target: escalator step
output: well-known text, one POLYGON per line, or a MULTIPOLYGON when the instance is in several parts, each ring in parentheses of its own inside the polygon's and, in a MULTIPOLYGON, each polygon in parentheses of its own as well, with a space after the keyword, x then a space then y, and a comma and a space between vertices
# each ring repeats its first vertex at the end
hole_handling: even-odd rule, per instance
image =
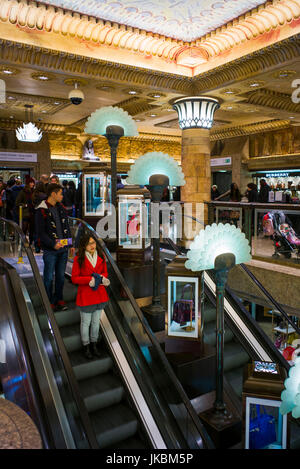
POLYGON ((239 368, 245 364, 249 361, 249 356, 239 343, 232 341, 226 344, 225 343, 224 352, 224 372, 226 372, 232 370, 236 368, 239 368))
POLYGON ((204 325, 216 320, 216 308, 212 307, 212 306, 207 304, 207 305, 204 306, 204 313, 203 315, 204 325))
POLYGON ((110 356, 103 350, 101 358, 95 358, 92 360, 88 360, 83 356, 82 351, 76 351, 69 354, 70 360, 77 380, 79 381, 83 380, 99 375, 106 373, 112 368, 113 362, 110 356))
POLYGON ((89 413, 118 404, 121 402, 124 395, 124 388, 121 381, 112 373, 107 373, 103 375, 90 378, 79 382, 79 387, 87 409, 89 413))
POLYGON ((61 327, 78 323, 79 325, 80 321, 80 312, 78 308, 76 307, 75 303, 70 303, 66 306, 68 306, 68 310, 65 311, 55 312, 55 316, 58 326, 61 327))
MULTIPOLYGON (((216 345, 216 322, 213 321, 208 323, 204 323, 204 328, 203 332, 204 336, 204 342, 207 344, 214 346, 216 345)), ((231 330, 227 328, 228 329, 225 329, 224 339, 224 343, 228 343, 229 342, 233 339, 234 335, 231 330)))
POLYGON ((133 412, 122 403, 112 407, 106 408, 90 414, 92 424, 99 444, 101 448, 112 447, 116 447, 116 445, 134 436, 138 429, 139 424, 133 412))
MULTIPOLYGON (((149 445, 148 445, 140 439, 136 437, 131 437, 119 443, 118 444, 117 448, 119 449, 117 450, 134 449, 145 449, 149 448, 149 445)), ((105 449, 116 449, 114 445, 113 447, 108 447, 105 449)))
POLYGON ((79 324, 75 324, 66 326, 60 328, 61 335, 63 339, 66 349, 68 353, 78 350, 80 350, 82 347, 80 333, 80 328, 79 324))

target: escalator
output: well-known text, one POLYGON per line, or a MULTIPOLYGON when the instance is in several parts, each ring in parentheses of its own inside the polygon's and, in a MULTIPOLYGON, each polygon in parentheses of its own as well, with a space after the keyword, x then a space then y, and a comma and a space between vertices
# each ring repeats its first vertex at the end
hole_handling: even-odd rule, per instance
MULTIPOLYGON (((81 355, 79 315, 75 306, 75 287, 66 279, 65 298, 69 306, 68 311, 53 313, 45 291, 41 275, 41 257, 33 255, 19 227, 12 222, 0 218, 1 250, 0 254, 3 276, 10 279, 10 293, 14 302, 19 302, 20 309, 11 322, 14 327, 16 323, 23 334, 16 334, 20 343, 28 352, 23 362, 30 363, 32 375, 31 388, 27 393, 30 399, 40 400, 36 407, 42 416, 38 419, 32 415, 41 433, 47 435, 44 440, 45 447, 66 448, 150 448, 167 449, 192 448, 197 449, 213 447, 210 439, 148 325, 103 241, 99 239, 93 229, 82 221, 73 219, 71 223, 74 240, 85 231, 94 234, 106 257, 111 283, 109 290, 110 301, 101 319, 101 357, 87 362, 81 355), (18 298, 13 298, 18 290, 18 298)), ((17 404, 22 406, 17 393, 12 393, 11 371, 22 353, 16 346, 12 354, 8 354, 4 370, 0 367, 5 397, 9 396, 17 404)), ((0 303, 1 339, 6 345, 9 320, 6 310, 0 303)))
MULTIPOLYGON (((224 338, 224 384, 228 394, 234 403, 235 408, 239 408, 240 415, 242 415, 242 394, 244 369, 246 364, 256 360, 267 362, 273 362, 281 366, 285 371, 287 376, 291 365, 283 356, 282 352, 274 346, 274 329, 270 319, 266 320, 262 319, 256 320, 245 305, 245 299, 254 302, 261 306, 266 306, 276 311, 278 316, 278 322, 285 321, 294 331, 300 337, 300 330, 297 324, 297 320, 286 313, 285 308, 273 298, 245 264, 235 266, 236 271, 233 277, 235 281, 239 279, 240 285, 232 281, 226 287, 224 302, 224 317, 225 321, 224 338), (247 289, 244 295, 241 285, 247 289)), ((205 271, 204 276, 204 288, 205 296, 203 313, 203 342, 212 346, 216 347, 216 284, 213 271, 205 271)), ((161 256, 168 264, 177 255, 186 255, 188 250, 181 246, 177 245, 168 237, 161 246, 161 256)), ((291 449, 300 449, 300 423, 289 415, 290 427, 291 449)))

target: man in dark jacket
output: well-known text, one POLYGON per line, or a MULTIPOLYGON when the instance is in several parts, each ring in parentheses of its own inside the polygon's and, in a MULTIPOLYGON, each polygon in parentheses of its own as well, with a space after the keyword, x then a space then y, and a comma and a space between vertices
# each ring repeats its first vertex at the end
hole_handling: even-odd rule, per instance
POLYGON ((68 248, 71 247, 71 255, 74 256, 74 249, 72 246, 72 239, 66 211, 64 207, 61 203, 63 196, 62 186, 55 184, 49 184, 47 188, 47 199, 41 202, 36 209, 36 224, 37 236, 44 252, 43 256, 44 266, 44 284, 53 310, 66 310, 67 306, 63 300, 63 289, 65 276, 65 272, 68 256, 68 248), (55 273, 55 286, 53 294, 53 279, 55 273))
POLYGON ((269 199, 269 194, 270 188, 266 182, 265 179, 261 179, 260 182, 260 190, 258 196, 258 202, 261 203, 268 203, 269 199))

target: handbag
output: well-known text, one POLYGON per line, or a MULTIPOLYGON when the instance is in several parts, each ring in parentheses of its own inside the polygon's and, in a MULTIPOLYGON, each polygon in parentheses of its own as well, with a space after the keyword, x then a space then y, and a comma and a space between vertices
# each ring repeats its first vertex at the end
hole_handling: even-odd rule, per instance
POLYGON ((174 303, 173 310, 173 315, 172 320, 177 323, 183 325, 190 320, 191 312, 192 310, 192 319, 196 318, 195 317, 195 308, 193 296, 193 288, 191 284, 186 284, 182 290, 181 298, 174 303), (185 299, 184 296, 188 288, 191 292, 191 299, 185 299))
POLYGON ((260 449, 264 448, 270 444, 277 441, 276 432, 276 423, 274 417, 266 413, 265 407, 261 406, 263 410, 262 414, 260 411, 260 405, 256 405, 256 417, 252 419, 250 417, 249 438, 249 449, 260 449))

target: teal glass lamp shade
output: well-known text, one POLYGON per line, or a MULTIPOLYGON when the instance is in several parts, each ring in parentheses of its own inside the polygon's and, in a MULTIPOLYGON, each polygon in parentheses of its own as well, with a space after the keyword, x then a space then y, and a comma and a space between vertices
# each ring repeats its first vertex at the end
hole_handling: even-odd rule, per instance
POLYGON ((244 234, 241 230, 233 225, 225 224, 213 224, 208 226, 197 235, 191 245, 187 255, 188 260, 184 263, 186 268, 195 272, 214 269, 215 260, 220 254, 230 253, 234 254, 236 264, 247 262, 251 260, 250 245, 244 234))
POLYGON ((99 135, 105 135, 107 127, 112 126, 118 126, 124 128, 124 136, 138 136, 138 132, 136 124, 132 117, 125 111, 120 108, 111 106, 107 106, 99 109, 92 113, 88 119, 84 130, 86 134, 99 135))
POLYGON ((149 179, 152 175, 159 174, 168 176, 169 180, 169 185, 174 186, 181 186, 185 185, 184 175, 181 168, 175 160, 167 154, 160 152, 148 152, 137 159, 130 169, 128 173, 127 183, 130 184, 145 185, 149 185, 149 179))
POLYGON ((296 418, 296 419, 300 417, 300 357, 297 357, 294 364, 290 369, 288 378, 284 381, 285 389, 281 394, 281 396, 282 404, 281 402, 280 413, 284 415, 292 411, 292 417, 296 418))

